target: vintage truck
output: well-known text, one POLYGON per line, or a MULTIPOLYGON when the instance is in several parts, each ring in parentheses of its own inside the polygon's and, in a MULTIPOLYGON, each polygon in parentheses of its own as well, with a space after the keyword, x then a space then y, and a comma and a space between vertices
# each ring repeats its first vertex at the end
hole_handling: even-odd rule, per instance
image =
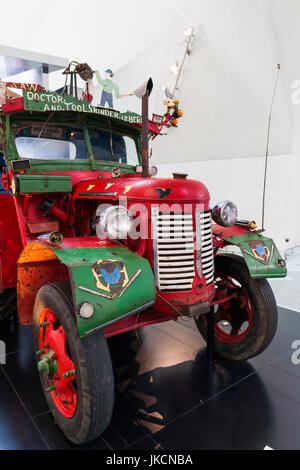
POLYGON ((155 168, 149 168, 148 153, 142 150, 142 135, 160 133, 155 123, 134 113, 125 113, 98 107, 74 97, 43 91, 33 91, 26 89, 22 96, 7 100, 0 113, 0 127, 2 159, 2 189, 0 195, 0 254, 1 272, 0 321, 4 322, 17 312, 21 325, 33 325, 34 349, 43 390, 55 421, 70 441, 77 444, 89 441, 100 435, 110 423, 114 405, 114 378, 107 338, 148 325, 189 317, 195 321, 201 335, 206 339, 209 314, 214 314, 215 354, 223 360, 242 361, 261 353, 271 342, 277 328, 277 309, 274 296, 266 278, 286 277, 286 266, 273 241, 265 237, 253 222, 239 221, 235 204, 226 201, 211 209, 209 192, 202 183, 178 174, 166 179, 155 177, 155 168), (229 254, 221 250, 230 245, 238 247, 240 255, 229 254))

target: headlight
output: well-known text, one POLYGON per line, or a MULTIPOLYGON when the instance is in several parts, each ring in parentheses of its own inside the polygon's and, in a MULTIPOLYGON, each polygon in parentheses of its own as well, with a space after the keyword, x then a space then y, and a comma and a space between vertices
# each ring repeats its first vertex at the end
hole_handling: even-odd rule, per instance
POLYGON ((104 236, 107 236, 112 239, 126 239, 129 232, 133 221, 132 217, 130 213, 125 207, 121 206, 106 206, 100 206, 97 211, 96 217, 99 217, 99 222, 97 226, 97 234, 100 239, 104 236))
POLYGON ((229 227, 233 226, 237 221, 238 215, 238 211, 236 206, 233 202, 227 201, 223 202, 222 202, 215 206, 212 210, 212 215, 213 219, 217 224, 222 226, 229 227))

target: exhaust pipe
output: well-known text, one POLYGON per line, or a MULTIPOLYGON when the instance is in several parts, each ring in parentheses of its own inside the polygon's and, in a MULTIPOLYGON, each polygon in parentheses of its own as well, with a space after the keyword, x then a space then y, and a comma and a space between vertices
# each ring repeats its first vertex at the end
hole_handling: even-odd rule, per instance
POLYGON ((142 177, 149 177, 149 107, 148 109, 149 97, 153 88, 153 82, 151 77, 149 80, 145 82, 134 92, 135 96, 136 96, 142 100, 142 177))

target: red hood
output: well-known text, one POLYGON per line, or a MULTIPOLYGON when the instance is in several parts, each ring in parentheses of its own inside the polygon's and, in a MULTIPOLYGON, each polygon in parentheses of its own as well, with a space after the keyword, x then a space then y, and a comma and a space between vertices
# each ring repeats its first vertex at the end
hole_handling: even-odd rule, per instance
POLYGON ((198 202, 209 203, 210 196, 208 190, 201 182, 194 180, 163 178, 121 177, 123 178, 110 178, 91 180, 85 182, 81 182, 76 185, 74 189, 74 197, 77 199, 85 198, 110 199, 118 199, 121 197, 127 197, 128 200, 135 201, 186 202, 198 202))

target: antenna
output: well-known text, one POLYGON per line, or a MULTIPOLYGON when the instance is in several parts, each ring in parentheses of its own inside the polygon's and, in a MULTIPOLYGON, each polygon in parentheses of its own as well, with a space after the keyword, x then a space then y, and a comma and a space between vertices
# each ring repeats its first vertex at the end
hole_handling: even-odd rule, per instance
POLYGON ((273 93, 270 110, 269 114, 268 125, 267 141, 266 156, 265 161, 264 182, 263 194, 262 213, 262 228, 263 232, 265 230, 264 226, 265 220, 265 208, 266 190, 267 176, 268 164, 269 154, 270 138, 270 134, 272 118, 272 114, 277 88, 281 67, 280 63, 277 66, 277 74, 273 93))

